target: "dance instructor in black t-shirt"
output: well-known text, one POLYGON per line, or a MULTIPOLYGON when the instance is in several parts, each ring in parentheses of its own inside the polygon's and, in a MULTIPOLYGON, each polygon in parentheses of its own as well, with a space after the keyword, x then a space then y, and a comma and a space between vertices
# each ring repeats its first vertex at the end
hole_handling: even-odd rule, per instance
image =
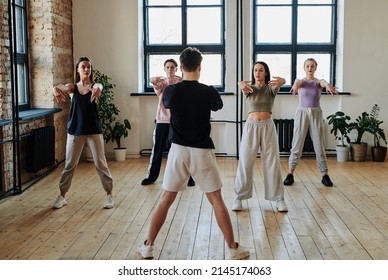
POLYGON ((75 84, 58 85, 53 88, 54 95, 58 102, 65 102, 68 97, 72 94, 70 112, 67 127, 67 137, 65 166, 59 183, 60 193, 55 202, 53 208, 58 209, 68 204, 65 195, 69 190, 73 176, 79 161, 85 143, 87 143, 91 151, 95 165, 103 187, 107 194, 103 207, 108 209, 113 207, 114 203, 112 198, 113 180, 105 157, 101 123, 99 119, 96 103, 101 95, 102 85, 93 81, 93 71, 91 61, 86 57, 79 57, 75 68, 76 76, 75 84))

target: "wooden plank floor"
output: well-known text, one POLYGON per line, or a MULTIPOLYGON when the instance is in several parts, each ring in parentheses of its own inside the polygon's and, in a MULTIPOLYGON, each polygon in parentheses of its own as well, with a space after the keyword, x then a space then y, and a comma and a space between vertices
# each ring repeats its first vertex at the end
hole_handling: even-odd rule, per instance
MULTIPOLYGON (((260 159, 256 160, 254 197, 242 204, 248 210, 237 213, 230 211, 236 239, 251 252, 250 259, 303 260, 341 259, 350 260, 388 259, 388 162, 376 163, 371 161, 338 163, 335 158, 329 158, 330 175, 335 185, 331 188, 324 187, 320 182, 321 178, 314 158, 302 158, 296 171, 294 185, 286 187, 285 195, 289 210, 288 214, 274 211, 274 204, 264 199, 262 183, 263 179, 260 159)), ((140 259, 135 250, 144 239, 148 226, 151 212, 159 198, 162 177, 153 185, 143 187, 139 184, 146 174, 149 159, 144 157, 137 159, 129 159, 124 162, 109 161, 115 184, 115 208, 107 210, 102 208, 105 195, 96 172, 92 163, 82 162, 77 170, 67 197, 69 205, 56 211, 51 208, 58 193, 58 182, 63 165, 20 195, 6 198, 0 201, 0 260, 20 260, 39 259, 47 260, 70 259, 103 260, 140 259)), ((225 258, 225 244, 209 203, 197 186, 179 194, 156 241, 156 259, 191 259, 200 260, 225 258)), ((224 185, 223 194, 226 204, 230 209, 233 199, 233 187, 238 161, 232 158, 217 158, 224 185)), ((287 173, 287 158, 282 158, 282 175, 287 173)))

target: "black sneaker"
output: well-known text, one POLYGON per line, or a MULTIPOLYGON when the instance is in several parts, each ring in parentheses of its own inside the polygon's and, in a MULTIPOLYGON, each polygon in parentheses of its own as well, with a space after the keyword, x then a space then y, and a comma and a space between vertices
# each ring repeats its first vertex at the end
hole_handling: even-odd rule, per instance
POLYGON ((190 177, 188 182, 187 186, 191 187, 195 186, 195 182, 192 177, 190 177))
POLYGON ((149 185, 154 183, 155 182, 147 178, 146 178, 142 180, 141 185, 149 185))
POLYGON ((332 181, 331 181, 329 176, 326 174, 322 177, 322 181, 321 181, 325 186, 329 187, 333 186, 333 185, 332 181))
POLYGON ((283 183, 285 184, 283 185, 292 185, 294 182, 294 178, 293 174, 289 173, 286 177, 283 183))

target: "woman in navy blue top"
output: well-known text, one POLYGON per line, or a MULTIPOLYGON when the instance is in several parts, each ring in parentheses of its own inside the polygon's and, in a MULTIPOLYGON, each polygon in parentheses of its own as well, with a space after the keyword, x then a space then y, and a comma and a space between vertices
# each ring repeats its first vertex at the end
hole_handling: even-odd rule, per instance
POLYGON ((102 126, 99 117, 96 103, 100 96, 103 88, 101 84, 93 82, 93 71, 91 61, 86 57, 80 57, 75 67, 76 75, 76 79, 75 84, 58 85, 53 88, 55 97, 58 102, 66 102, 68 96, 71 97, 71 104, 69 117, 67 127, 67 137, 65 166, 59 183, 60 193, 55 202, 53 208, 58 209, 68 204, 65 195, 69 190, 73 176, 79 161, 85 143, 87 143, 92 153, 94 162, 103 187, 107 194, 103 207, 106 208, 113 208, 114 203, 112 198, 113 180, 105 158, 104 147, 104 143, 102 133, 102 126))

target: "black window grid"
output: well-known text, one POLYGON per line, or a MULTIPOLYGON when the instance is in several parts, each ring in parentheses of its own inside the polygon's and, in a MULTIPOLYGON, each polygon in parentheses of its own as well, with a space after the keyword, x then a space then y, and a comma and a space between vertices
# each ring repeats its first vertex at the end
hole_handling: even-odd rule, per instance
POLYGON ((335 72, 336 66, 337 29, 337 0, 333 0, 330 4, 321 3, 302 4, 298 4, 298 0, 294 0, 289 4, 261 4, 256 1, 253 1, 253 39, 252 37, 253 47, 252 60, 255 61, 257 55, 262 54, 291 54, 291 81, 289 81, 290 86, 283 86, 282 91, 288 92, 290 89, 293 82, 297 77, 297 55, 302 54, 315 53, 330 54, 330 82, 335 86, 336 78, 335 72), (268 7, 282 7, 286 6, 292 8, 292 18, 291 23, 292 27, 291 34, 291 43, 259 43, 261 42, 256 43, 257 33, 256 25, 257 19, 256 7, 261 7, 259 6, 268 7), (302 6, 317 7, 332 7, 331 26, 331 43, 298 43, 297 41, 298 33, 297 35, 298 25, 298 7, 304 7, 302 6))
MULTIPOLYGON (((149 58, 152 55, 179 55, 187 46, 198 48, 204 55, 209 54, 218 54, 222 56, 222 66, 225 66, 225 4, 224 0, 221 0, 220 4, 206 5, 191 5, 187 4, 187 0, 182 0, 181 5, 148 5, 148 0, 144 0, 144 8, 143 12, 144 24, 144 39, 143 37, 144 45, 144 92, 153 92, 153 88, 149 84, 150 77, 149 58), (221 33, 220 44, 188 44, 187 39, 187 8, 194 7, 198 8, 203 7, 221 7, 221 33), (149 30, 148 24, 149 20, 148 13, 148 8, 181 8, 182 18, 182 44, 148 44, 148 28, 149 30)), ((222 78, 221 85, 214 85, 220 91, 224 91, 225 87, 225 67, 221 67, 222 71, 221 76, 222 78)))

